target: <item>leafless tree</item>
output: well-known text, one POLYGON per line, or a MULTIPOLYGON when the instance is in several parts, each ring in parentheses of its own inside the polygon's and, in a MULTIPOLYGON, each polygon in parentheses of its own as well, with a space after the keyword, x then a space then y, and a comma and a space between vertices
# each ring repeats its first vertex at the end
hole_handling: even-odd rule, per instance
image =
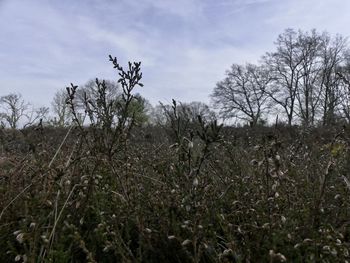
POLYGON ((55 126, 62 127, 69 125, 71 121, 71 113, 70 109, 67 104, 67 93, 65 89, 63 89, 56 92, 53 99, 51 103, 51 107, 54 115, 54 119, 53 122, 55 126))
POLYGON ((19 122, 22 118, 27 117, 27 115, 29 107, 29 103, 27 103, 22 99, 22 95, 20 94, 11 93, 11 94, 3 96, 0 99, 0 106, 1 108, 0 119, 9 125, 10 128, 14 129, 18 128, 19 122))
POLYGON ((115 82, 107 80, 100 80, 96 78, 95 80, 91 80, 86 83, 77 90, 76 99, 76 109, 90 113, 89 117, 89 121, 97 125, 103 124, 109 127, 115 126, 118 121, 119 112, 122 107, 120 103, 121 101, 122 93, 118 84, 115 82), (99 116, 98 120, 94 117, 99 116), (91 114, 95 113, 96 115, 91 114))
POLYGON ((266 92, 271 98, 277 106, 281 107, 285 113, 288 121, 288 125, 292 125, 293 120, 297 105, 297 97, 300 83, 302 76, 301 65, 303 61, 303 58, 300 52, 300 44, 298 41, 298 33, 291 29, 287 29, 285 32, 279 35, 275 43, 277 48, 276 52, 267 53, 263 57, 263 61, 268 68, 273 77, 273 80, 270 84, 266 92))
POLYGON ((298 70, 301 76, 298 83, 299 88, 297 91, 296 96, 298 103, 296 114, 301 120, 303 125, 308 126, 313 126, 315 123, 321 101, 322 85, 319 85, 319 81, 322 71, 322 64, 323 62, 321 56, 320 56, 324 42, 323 40, 327 37, 326 34, 319 34, 315 29, 310 32, 306 32, 298 31, 298 37, 297 54, 300 58, 301 62, 298 70))
POLYGON ((220 115, 225 118, 235 117, 242 120, 249 121, 252 126, 256 125, 258 121, 262 119, 264 111, 269 105, 266 90, 267 86, 271 79, 268 71, 266 71, 263 67, 250 64, 244 66, 235 64, 233 64, 230 70, 226 72, 226 77, 223 81, 218 82, 211 96, 214 102, 214 106, 220 110, 220 115))
POLYGON ((181 106, 185 108, 188 112, 190 117, 193 121, 198 119, 198 116, 201 116, 202 119, 207 122, 215 120, 216 118, 215 112, 214 112, 210 109, 208 105, 202 102, 196 101, 191 101, 193 102, 186 103, 182 103, 181 106))
POLYGON ((92 99, 96 99, 100 96, 99 92, 101 92, 101 90, 98 86, 103 84, 107 103, 120 99, 122 95, 122 91, 120 87, 117 82, 109 80, 102 80, 96 79, 94 80, 90 80, 88 81, 78 89, 77 94, 77 98, 79 101, 79 103, 83 103, 85 96, 88 98, 92 99))
POLYGON ((322 125, 333 125, 337 114, 337 108, 342 105, 346 108, 347 100, 348 102, 347 93, 348 93, 346 83, 343 82, 340 74, 346 75, 347 69, 344 64, 346 63, 345 54, 347 51, 347 45, 346 40, 340 35, 333 39, 332 39, 327 35, 325 35, 323 41, 322 50, 320 55, 322 60, 321 73, 319 84, 322 90, 321 104, 322 118, 322 125))
POLYGON ((350 60, 341 70, 337 72, 337 76, 338 76, 340 80, 341 90, 341 94, 339 97, 339 108, 340 114, 349 124, 350 122, 350 64, 350 60))
POLYGON ((24 128, 33 125, 37 122, 39 121, 41 124, 47 120, 49 112, 49 108, 47 107, 42 107, 36 108, 32 107, 32 109, 27 111, 26 118, 26 122, 23 127, 24 128))
POLYGON ((340 102, 340 79, 336 74, 339 70, 342 64, 344 51, 346 48, 346 41, 343 37, 339 36, 333 39, 325 32, 320 34, 315 30, 308 32, 304 32, 300 30, 297 32, 291 29, 287 29, 283 34, 279 35, 276 43, 277 51, 264 55, 263 60, 273 76, 273 80, 266 91, 270 96, 277 106, 281 107, 286 114, 288 120, 288 124, 291 125, 296 115, 303 125, 310 126, 314 125, 319 118, 324 125, 330 124, 334 118, 337 106, 340 102))
POLYGON ((176 102, 176 111, 174 111, 174 100, 173 105, 169 105, 160 103, 160 104, 153 108, 151 115, 151 123, 156 124, 164 125, 171 122, 172 119, 176 118, 175 113, 179 119, 185 122, 193 123, 198 121, 198 116, 200 116, 203 120, 208 122, 215 119, 215 112, 212 111, 207 104, 197 101, 193 101, 188 103, 184 102, 176 102))

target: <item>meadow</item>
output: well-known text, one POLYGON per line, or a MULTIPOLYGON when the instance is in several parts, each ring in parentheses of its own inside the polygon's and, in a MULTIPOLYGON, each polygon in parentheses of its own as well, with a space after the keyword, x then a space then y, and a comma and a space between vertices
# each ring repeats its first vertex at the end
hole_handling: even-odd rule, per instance
POLYGON ((106 130, 94 128, 60 128, 45 127, 41 129, 28 128, 21 131, 1 129, 2 158, 0 164, 0 236, 0 255, 2 262, 243 262, 346 262, 350 259, 349 180, 350 158, 349 154, 350 132, 349 127, 315 128, 305 129, 280 125, 269 127, 242 128, 222 127, 214 123, 206 123, 199 118, 196 123, 177 119, 166 126, 135 127, 126 134, 120 133, 112 149, 105 148, 112 142, 106 130))
POLYGON ((80 104, 76 103, 78 87, 72 84, 67 89, 66 104, 70 107, 71 124, 62 128, 41 122, 22 129, 0 128, 0 262, 349 262, 350 236, 350 184, 349 180, 350 162, 350 128, 347 124, 326 126, 293 126, 277 122, 271 126, 256 125, 240 127, 225 126, 206 116, 192 117, 181 109, 181 105, 174 100, 172 105, 164 108, 164 124, 145 124, 137 113, 133 93, 136 86, 141 86, 140 63, 129 64, 129 70, 125 71, 114 58, 109 57, 119 74, 122 91, 121 100, 110 100, 106 83, 97 79, 93 98, 84 93, 80 104), (81 108, 88 121, 82 123, 81 108))

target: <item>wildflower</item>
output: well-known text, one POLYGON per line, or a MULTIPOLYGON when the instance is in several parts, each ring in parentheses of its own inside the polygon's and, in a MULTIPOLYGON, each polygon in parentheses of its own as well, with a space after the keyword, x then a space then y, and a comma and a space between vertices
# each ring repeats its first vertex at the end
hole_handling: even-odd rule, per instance
POLYGON ((20 261, 21 257, 21 255, 17 255, 15 258, 16 263, 17 262, 20 261))

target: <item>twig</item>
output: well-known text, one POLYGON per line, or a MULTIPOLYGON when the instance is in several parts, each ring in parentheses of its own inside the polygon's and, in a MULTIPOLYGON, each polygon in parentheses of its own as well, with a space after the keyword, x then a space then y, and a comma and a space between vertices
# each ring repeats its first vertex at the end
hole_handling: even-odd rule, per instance
POLYGON ((68 137, 68 136, 71 131, 73 127, 73 125, 71 125, 64 138, 56 152, 49 164, 48 167, 50 168, 52 164, 56 158, 62 147, 68 137))

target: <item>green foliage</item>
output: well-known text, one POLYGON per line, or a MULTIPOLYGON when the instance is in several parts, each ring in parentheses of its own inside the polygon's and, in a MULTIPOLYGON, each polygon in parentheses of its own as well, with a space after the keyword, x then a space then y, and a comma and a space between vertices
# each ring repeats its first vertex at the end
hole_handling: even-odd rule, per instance
POLYGON ((147 123, 149 120, 148 110, 150 106, 149 102, 139 94, 135 94, 137 95, 134 95, 133 99, 129 106, 128 114, 127 114, 129 118, 133 118, 135 120, 135 124, 140 125, 147 123))

